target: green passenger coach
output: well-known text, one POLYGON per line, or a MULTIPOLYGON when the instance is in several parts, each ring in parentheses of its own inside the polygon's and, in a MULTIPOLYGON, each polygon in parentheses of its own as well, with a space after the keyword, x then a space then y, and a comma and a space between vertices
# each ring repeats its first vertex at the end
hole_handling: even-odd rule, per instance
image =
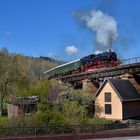
POLYGON ((49 78, 54 77, 59 75, 60 76, 68 73, 72 71, 75 71, 81 68, 82 64, 80 59, 67 63, 63 64, 53 68, 43 73, 48 75, 46 76, 49 78))

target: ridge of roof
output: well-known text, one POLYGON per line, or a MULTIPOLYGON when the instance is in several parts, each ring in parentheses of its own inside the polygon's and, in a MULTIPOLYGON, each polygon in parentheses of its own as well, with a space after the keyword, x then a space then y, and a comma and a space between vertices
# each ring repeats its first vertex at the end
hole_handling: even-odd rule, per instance
POLYGON ((105 80, 95 94, 95 97, 97 97, 102 89, 108 81, 108 83, 109 83, 120 99, 122 101, 127 101, 136 100, 140 100, 140 95, 136 90, 135 88, 129 80, 115 79, 105 79, 105 80))

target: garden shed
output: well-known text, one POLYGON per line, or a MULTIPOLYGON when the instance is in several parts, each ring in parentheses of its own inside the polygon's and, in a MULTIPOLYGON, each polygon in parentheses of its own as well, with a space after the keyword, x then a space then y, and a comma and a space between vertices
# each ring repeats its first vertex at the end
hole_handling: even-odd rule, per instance
POLYGON ((22 115, 22 116, 26 115, 30 115, 30 113, 32 113, 36 111, 37 109, 37 104, 39 101, 39 96, 33 96, 29 97, 19 97, 14 101, 9 101, 8 104, 8 109, 7 107, 8 113, 8 118, 18 117, 18 116, 22 115))

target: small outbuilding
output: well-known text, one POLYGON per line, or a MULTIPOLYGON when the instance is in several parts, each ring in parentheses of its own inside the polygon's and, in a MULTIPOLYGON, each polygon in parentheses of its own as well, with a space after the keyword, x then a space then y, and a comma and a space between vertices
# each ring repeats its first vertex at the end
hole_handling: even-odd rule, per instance
POLYGON ((140 116, 140 110, 139 112, 140 106, 140 95, 134 87, 130 82, 129 80, 113 79, 106 79, 95 94, 96 98, 96 103, 100 106, 102 111, 101 112, 100 117, 106 118, 108 119, 121 120, 134 118, 140 116))
POLYGON ((30 97, 19 97, 14 101, 10 101, 9 100, 7 109, 8 111, 8 118, 11 118, 21 116, 29 115, 37 110, 37 104, 39 101, 39 96, 32 96, 30 97))

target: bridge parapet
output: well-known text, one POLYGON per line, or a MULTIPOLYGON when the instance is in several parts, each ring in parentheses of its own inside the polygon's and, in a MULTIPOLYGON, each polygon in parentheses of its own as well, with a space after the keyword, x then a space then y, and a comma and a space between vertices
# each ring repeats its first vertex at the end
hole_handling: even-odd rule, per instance
POLYGON ((125 64, 110 68, 107 68, 103 69, 84 72, 76 74, 74 74, 67 76, 59 77, 59 79, 65 82, 77 81, 81 81, 87 78, 92 79, 102 78, 109 77, 114 77, 125 74, 126 73, 133 74, 131 75, 136 74, 140 74, 140 62, 136 63, 130 64, 125 64))
POLYGON ((121 64, 120 65, 132 64, 140 62, 140 57, 136 57, 132 58, 120 60, 121 64))

